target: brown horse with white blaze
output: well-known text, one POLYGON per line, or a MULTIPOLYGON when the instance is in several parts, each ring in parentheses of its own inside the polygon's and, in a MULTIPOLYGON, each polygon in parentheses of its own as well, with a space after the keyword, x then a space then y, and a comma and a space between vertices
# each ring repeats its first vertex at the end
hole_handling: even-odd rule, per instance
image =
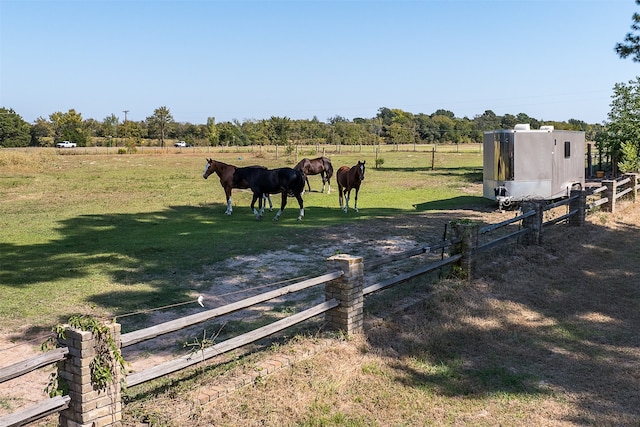
MULTIPOLYGON (((227 203, 227 208, 225 212, 226 215, 231 215, 232 211, 232 188, 241 189, 249 189, 249 183, 247 182, 240 181, 234 184, 233 179, 234 173, 239 167, 211 159, 207 159, 207 164, 202 178, 207 179, 211 174, 215 173, 219 176, 221 185, 224 189, 227 203)), ((272 210, 272 202, 268 194, 264 196, 268 201, 270 206, 270 210, 272 210)), ((264 166, 249 166, 255 168, 266 169, 264 166)))
POLYGON ((355 190, 355 197, 354 208, 357 213, 358 211, 357 203, 358 199, 358 194, 361 183, 364 179, 365 173, 365 161, 358 161, 358 163, 351 167, 345 166, 341 166, 336 173, 336 179, 338 184, 339 194, 339 200, 340 206, 344 211, 346 213, 348 209, 348 205, 350 197, 350 193, 352 189, 355 190), (343 204, 343 198, 345 203, 343 204))

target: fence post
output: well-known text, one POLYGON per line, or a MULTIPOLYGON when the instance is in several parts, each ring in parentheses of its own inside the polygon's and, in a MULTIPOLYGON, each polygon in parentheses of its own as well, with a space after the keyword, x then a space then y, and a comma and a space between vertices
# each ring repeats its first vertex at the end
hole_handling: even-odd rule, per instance
POLYGON ((524 228, 528 228, 531 232, 524 234, 523 239, 522 238, 523 245, 538 245, 542 243, 542 234, 543 212, 543 203, 539 201, 523 201, 521 208, 523 214, 532 210, 535 211, 535 215, 523 219, 522 224, 524 228))
POLYGON ((582 226, 585 224, 586 214, 586 191, 582 190, 571 190, 570 197, 578 196, 577 198, 572 200, 569 205, 569 210, 572 211, 576 209, 578 212, 570 217, 569 218, 569 225, 574 226, 582 226))
POLYGON ((451 248, 451 254, 461 254, 462 258, 455 264, 460 270, 460 275, 470 281, 473 277, 475 265, 475 253, 478 245, 479 225, 471 222, 465 222, 451 221, 450 225, 452 232, 452 241, 454 242, 451 248))
POLYGON ((631 192, 629 194, 628 198, 634 203, 636 202, 637 196, 637 194, 638 174, 634 173, 628 173, 624 175, 625 177, 630 179, 630 182, 627 184, 628 188, 631 188, 631 192))
POLYGON ((347 335, 363 333, 363 299, 364 265, 362 257, 357 257, 345 254, 338 254, 327 259, 327 267, 328 271, 342 271, 344 274, 340 277, 325 284, 325 296, 326 300, 336 299, 340 302, 339 306, 326 312, 325 319, 328 329, 345 331, 347 335))
MULTIPOLYGON (((94 336, 93 332, 78 330, 67 326, 65 330, 65 337, 60 339, 60 344, 69 348, 69 358, 58 362, 58 371, 59 381, 64 381, 68 386, 68 393, 71 398, 69 408, 59 413, 59 427, 104 427, 109 426, 122 427, 122 413, 121 386, 122 374, 119 363, 115 363, 116 374, 112 383, 103 389, 98 389, 92 384, 91 371, 91 365, 97 353, 97 341, 94 336)), ((120 348, 120 324, 108 323, 108 327, 117 347, 120 348)))
POLYGON ((602 197, 606 197, 610 201, 602 204, 602 211, 614 213, 616 210, 616 197, 618 181, 611 179, 602 180, 602 184, 608 188, 602 192, 602 197))

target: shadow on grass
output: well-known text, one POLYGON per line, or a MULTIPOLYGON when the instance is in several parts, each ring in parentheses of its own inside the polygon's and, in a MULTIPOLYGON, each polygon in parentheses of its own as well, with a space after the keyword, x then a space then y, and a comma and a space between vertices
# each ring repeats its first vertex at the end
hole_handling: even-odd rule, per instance
MULTIPOLYGON (((393 209, 374 209, 345 213, 335 208, 310 207, 303 221, 297 221, 298 204, 289 202, 279 221, 271 222, 276 212, 266 212, 263 221, 257 221, 248 208, 237 208, 231 216, 224 215, 225 205, 219 204, 204 206, 177 206, 154 212, 117 214, 83 215, 61 221, 57 231, 62 237, 48 242, 31 245, 14 245, 0 242, 3 266, 11 266, 0 270, 0 283, 18 292, 25 291, 25 295, 35 293, 78 293, 76 286, 98 274, 111 276, 111 281, 120 285, 120 290, 90 289, 90 285, 83 291, 88 293, 86 304, 99 306, 116 315, 172 304, 178 301, 189 300, 192 287, 189 281, 193 274, 202 273, 205 266, 239 255, 259 254, 272 250, 282 250, 294 245, 308 246, 322 237, 318 230, 371 219, 381 215, 392 216, 407 212, 393 209)), ((7 312, 18 309, 10 305, 25 302, 18 298, 12 302, 6 301, 2 308, 7 312)), ((59 322, 66 322, 73 311, 59 318, 59 322)))
POLYGON ((573 425, 640 426, 640 381, 640 335, 636 332, 640 321, 640 270, 634 262, 621 262, 633 254, 640 254, 640 228, 625 226, 603 229, 592 225, 577 228, 545 228, 545 244, 533 247, 504 248, 479 256, 477 260, 477 280, 440 289, 436 295, 390 318, 385 318, 385 327, 366 331, 368 342, 379 352, 399 360, 393 365, 396 380, 410 387, 443 395, 482 399, 500 396, 505 399, 523 401, 551 399, 570 408, 568 412, 554 412, 553 422, 563 421, 573 425))
POLYGON ((459 167, 452 167, 448 168, 438 167, 433 168, 429 167, 382 167, 372 169, 383 174, 385 171, 390 172, 408 172, 412 173, 417 172, 425 172, 432 176, 455 177, 457 181, 468 182, 470 183, 475 182, 482 181, 483 177, 483 168, 459 167))
POLYGON ((482 197, 472 196, 459 196, 453 198, 438 200, 415 204, 413 205, 417 211, 444 210, 477 208, 484 209, 489 209, 497 206, 496 202, 482 197))

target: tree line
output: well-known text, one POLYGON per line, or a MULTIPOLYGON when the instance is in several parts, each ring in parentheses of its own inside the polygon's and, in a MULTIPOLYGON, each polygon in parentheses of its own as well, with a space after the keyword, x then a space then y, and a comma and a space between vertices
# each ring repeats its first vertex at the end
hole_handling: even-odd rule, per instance
POLYGON ((163 106, 154 110, 153 114, 142 121, 122 120, 112 113, 101 121, 84 119, 80 113, 72 109, 67 112, 55 112, 46 119, 41 116, 30 125, 13 109, 2 107, 0 111, 0 147, 52 146, 57 142, 66 140, 74 142, 79 146, 126 146, 155 145, 164 147, 167 140, 182 140, 195 146, 225 146, 325 144, 356 145, 442 143, 480 143, 484 132, 499 129, 512 129, 517 123, 528 123, 534 130, 543 125, 552 125, 559 129, 586 131, 588 138, 595 138, 596 133, 601 130, 601 125, 590 125, 580 120, 572 119, 567 122, 543 121, 531 117, 523 113, 498 115, 489 109, 471 119, 466 117, 460 118, 448 110, 440 109, 431 114, 405 112, 400 109, 380 108, 375 117, 347 119, 337 115, 321 122, 317 117, 301 120, 273 116, 269 119, 240 121, 234 120, 217 123, 214 117, 208 117, 206 124, 181 123, 174 120, 168 107, 163 106))

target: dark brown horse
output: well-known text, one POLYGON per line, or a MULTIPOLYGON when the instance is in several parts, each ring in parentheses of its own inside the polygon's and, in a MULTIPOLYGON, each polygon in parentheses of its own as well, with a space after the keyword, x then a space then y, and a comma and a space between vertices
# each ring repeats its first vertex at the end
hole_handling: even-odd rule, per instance
POLYGON ((325 182, 328 186, 328 195, 330 192, 330 180, 333 175, 333 168, 330 159, 323 157, 313 159, 303 158, 293 169, 300 170, 305 174, 305 178, 309 193, 311 191, 308 176, 320 174, 321 175, 323 184, 321 192, 324 192, 325 186, 325 182))
POLYGON ((354 209, 358 212, 357 202, 358 200, 358 194, 361 183, 364 179, 365 171, 365 161, 358 161, 358 163, 352 167, 342 166, 338 169, 336 176, 339 192, 339 200, 340 206, 346 214, 348 206, 351 190, 355 189, 355 198, 354 209), (343 197, 345 202, 343 207, 343 197))
MULTIPOLYGON (((207 179, 211 174, 215 173, 219 176, 221 184, 225 192, 227 204, 227 208, 225 212, 226 215, 231 215, 232 211, 232 188, 241 189, 249 189, 249 183, 247 182, 239 181, 234 187, 233 179, 233 175, 238 168, 236 166, 213 160, 214 159, 207 159, 207 164, 202 178, 207 179)), ((268 194, 264 196, 268 200, 271 210, 273 205, 268 194)), ((267 169, 261 166, 250 166, 256 168, 267 169)))

